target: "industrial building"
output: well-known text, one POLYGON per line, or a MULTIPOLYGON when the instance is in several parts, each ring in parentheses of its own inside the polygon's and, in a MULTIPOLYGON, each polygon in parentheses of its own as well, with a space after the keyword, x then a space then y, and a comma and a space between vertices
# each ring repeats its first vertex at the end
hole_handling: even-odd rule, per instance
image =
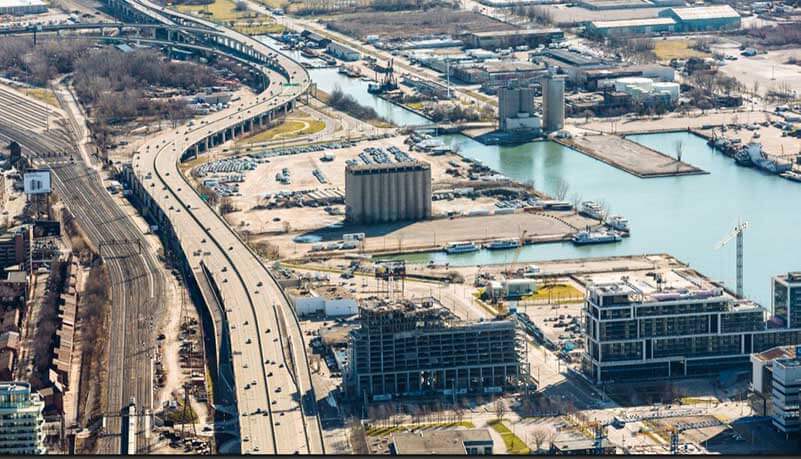
POLYGON ((644 64, 642 65, 630 65, 588 69, 579 72, 577 83, 589 90, 594 91, 605 86, 613 85, 614 81, 620 78, 631 77, 641 77, 650 78, 657 81, 667 82, 671 82, 675 81, 675 70, 668 66, 653 64, 644 64))
POLYGON ((358 311, 358 305, 355 299, 343 291, 340 291, 333 286, 324 291, 317 289, 293 289, 287 290, 293 306, 298 316, 305 316, 319 314, 329 317, 338 317, 355 315, 358 311))
POLYGON ((527 130, 539 131, 541 128, 541 119, 535 114, 534 103, 534 90, 530 87, 503 87, 498 90, 499 122, 499 130, 504 131, 527 130))
POLYGON ((336 42, 330 42, 326 47, 326 52, 331 55, 335 57, 344 61, 352 62, 357 61, 361 58, 361 54, 351 48, 336 42))
POLYGON ((480 32, 472 32, 465 35, 463 41, 468 48, 479 48, 492 50, 502 48, 525 46, 532 48, 542 45, 547 45, 553 42, 557 42, 564 39, 564 32, 559 29, 553 28, 551 29, 534 29, 480 32))
POLYGON ((724 30, 739 29, 741 26, 741 16, 730 5, 716 5, 714 6, 691 7, 681 8, 670 8, 660 12, 659 16, 665 18, 670 18, 677 22, 676 31, 685 32, 716 30, 724 30))
POLYGON ((750 354, 781 345, 801 343, 801 329, 784 326, 775 319, 766 320, 767 310, 752 302, 737 299, 719 286, 689 268, 674 270, 591 275, 584 278, 588 292, 585 310, 585 348, 582 365, 584 371, 595 383, 639 379, 680 377, 693 375, 714 374, 726 369, 747 367, 750 354))
POLYGON ((30 384, 26 382, 1 382, 0 387, 0 455, 38 455, 45 454, 43 426, 44 419, 42 414, 45 404, 37 392, 32 392, 30 384))
POLYGON ((544 66, 527 62, 513 61, 486 61, 488 62, 455 65, 451 67, 451 78, 456 79, 469 84, 480 84, 489 86, 505 84, 510 81, 529 82, 542 76, 545 71, 544 66))
POLYGON ((346 192, 345 202, 346 206, 346 221, 355 224, 368 224, 403 221, 416 221, 430 218, 432 214, 432 186, 430 164, 418 161, 366 164, 354 164, 346 166, 346 178, 345 182, 346 192))
POLYGON ((582 73, 590 69, 607 68, 613 65, 612 64, 600 58, 586 54, 568 50, 560 49, 546 49, 541 52, 531 56, 532 62, 539 63, 547 65, 551 69, 557 69, 558 73, 566 75, 567 80, 574 84, 578 82, 582 73))
POLYGON ((391 434, 390 453, 394 455, 492 455, 494 443, 488 429, 466 429, 464 430, 429 430, 418 432, 400 432, 391 434))
POLYGON ((47 6, 45 2, 41 0, 0 0, 0 15, 17 15, 38 14, 47 12, 47 6))
POLYGON ((615 91, 625 93, 633 97, 634 100, 641 101, 648 98, 659 97, 664 98, 669 104, 673 104, 678 101, 680 94, 680 84, 673 82, 654 82, 651 78, 637 77, 625 77, 614 80, 615 91))
POLYGON ((589 35, 595 35, 611 37, 638 35, 645 35, 659 33, 674 32, 676 28, 676 21, 668 17, 661 17, 657 18, 631 19, 606 21, 593 21, 589 23, 586 30, 589 35))
POLYGON ((385 400, 400 396, 416 396, 428 394, 456 395, 479 393, 498 393, 517 387, 521 380, 521 356, 524 343, 514 320, 501 320, 477 322, 463 322, 432 298, 416 302, 408 301, 394 303, 376 302, 361 304, 359 311, 361 327, 350 333, 348 367, 344 373, 345 383, 351 396, 360 401, 385 400))
POLYGON ((551 75, 545 77, 542 81, 543 113, 543 132, 554 132, 563 129, 564 125, 565 111, 565 77, 561 75, 551 75))

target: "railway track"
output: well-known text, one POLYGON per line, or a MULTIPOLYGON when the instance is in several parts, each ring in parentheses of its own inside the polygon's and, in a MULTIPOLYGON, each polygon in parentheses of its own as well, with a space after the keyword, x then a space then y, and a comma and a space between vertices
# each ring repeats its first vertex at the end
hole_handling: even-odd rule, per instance
MULTIPOLYGON (((140 413, 147 409, 152 409, 153 393, 151 367, 154 338, 153 323, 161 305, 163 286, 156 263, 146 246, 142 235, 105 190, 97 173, 82 162, 74 148, 74 140, 67 129, 61 126, 47 128, 37 133, 29 129, 31 122, 24 122, 26 118, 41 117, 41 108, 32 102, 6 91, 0 91, 0 107, 7 107, 6 112, 24 113, 21 123, 20 116, 6 117, 0 125, 0 138, 17 141, 23 147, 23 153, 38 167, 51 168, 55 192, 73 215, 93 248, 100 254, 108 268, 111 282, 111 317, 109 334, 108 379, 104 402, 109 415, 106 433, 99 441, 100 451, 117 454, 121 451, 121 420, 118 414, 134 398, 140 413)), ((137 445, 145 446, 144 432, 137 432, 137 445)))

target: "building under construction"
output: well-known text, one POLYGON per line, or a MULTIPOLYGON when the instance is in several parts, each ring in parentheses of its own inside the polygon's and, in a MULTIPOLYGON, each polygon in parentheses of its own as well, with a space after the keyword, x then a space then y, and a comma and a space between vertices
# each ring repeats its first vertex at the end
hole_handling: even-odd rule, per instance
POLYGON ((432 214, 432 192, 431 171, 430 164, 416 161, 350 165, 346 166, 346 198, 345 196, 347 222, 358 224, 367 224, 404 221, 414 221, 430 218, 432 214))
POLYGON ((350 339, 348 366, 345 372, 345 382, 352 397, 366 402, 390 399, 394 397, 436 394, 452 395, 476 393, 498 393, 517 387, 522 379, 521 357, 524 344, 522 334, 518 333, 516 322, 509 320, 470 322, 461 321, 448 310, 431 299, 417 302, 407 301, 389 303, 376 301, 362 304, 360 310, 361 327, 351 332, 350 339))

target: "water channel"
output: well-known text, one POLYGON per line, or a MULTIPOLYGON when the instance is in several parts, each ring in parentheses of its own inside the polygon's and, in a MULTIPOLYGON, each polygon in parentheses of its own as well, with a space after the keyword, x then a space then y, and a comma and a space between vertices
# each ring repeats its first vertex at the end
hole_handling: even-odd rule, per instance
MULTIPOLYGON (((563 181, 569 185, 568 197, 575 194, 586 200, 605 201, 613 214, 621 214, 630 220, 632 236, 619 243, 578 247, 569 242, 526 246, 521 251, 519 262, 555 259, 653 253, 669 253, 714 279, 723 280, 733 291, 735 282, 735 241, 717 251, 715 246, 735 225, 740 217, 752 223, 745 236, 744 254, 745 266, 744 290, 746 295, 766 306, 770 304, 770 276, 792 270, 801 270, 801 185, 748 168, 743 168, 708 147, 703 139, 688 132, 630 136, 633 140, 672 156, 678 141, 683 142, 683 160, 709 171, 710 175, 641 179, 553 142, 534 142, 514 147, 486 146, 462 135, 444 136, 445 142, 459 147, 460 154, 479 161, 508 176, 523 181, 534 181, 535 187, 553 195, 563 181)), ((422 124, 426 122, 422 117, 368 93, 366 82, 349 78, 330 68, 311 70, 311 76, 321 90, 330 91, 337 86, 363 104, 374 107, 380 114, 398 125, 422 124)), ((442 252, 404 256, 407 261, 424 263, 430 260, 458 265, 471 265, 509 262, 514 251, 483 251, 450 256, 442 252)))

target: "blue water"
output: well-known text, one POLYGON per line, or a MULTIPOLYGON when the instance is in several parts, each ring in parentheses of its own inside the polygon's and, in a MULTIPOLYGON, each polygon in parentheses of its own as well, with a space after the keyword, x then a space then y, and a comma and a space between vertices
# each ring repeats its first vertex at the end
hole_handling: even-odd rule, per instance
POLYGON ((369 83, 340 74, 336 68, 309 69, 310 78, 316 83, 318 88, 330 94, 337 87, 341 88, 344 92, 354 97, 360 104, 373 108, 380 116, 398 126, 408 126, 429 124, 431 122, 423 117, 367 92, 369 83))
MULTIPOLYGON (((765 305, 770 305, 770 276, 791 270, 801 270, 801 184, 740 166, 707 146, 705 140, 688 132, 631 136, 630 139, 673 156, 677 140, 683 142, 683 160, 710 172, 706 175, 641 179, 553 142, 534 142, 514 147, 486 146, 460 135, 442 137, 445 142, 459 147, 460 154, 479 161, 508 176, 523 181, 533 181, 536 188, 553 195, 563 181, 569 186, 568 199, 579 196, 584 200, 605 201, 612 214, 621 214, 630 220, 632 235, 619 243, 579 247, 566 243, 525 246, 521 251, 519 261, 656 253, 668 253, 689 264, 708 276, 723 281, 733 290, 735 285, 735 240, 718 251, 714 246, 743 218, 752 224, 745 234, 744 253, 744 289, 746 295, 765 305)), ((326 71, 312 71, 312 77, 323 90, 338 85, 362 102, 371 100, 400 124, 405 124, 417 115, 366 93, 366 83, 348 78, 331 69, 326 71)), ((503 263, 511 259, 513 251, 482 251, 451 256, 441 252, 404 256, 408 261, 424 263, 431 260, 459 265, 503 263)))

